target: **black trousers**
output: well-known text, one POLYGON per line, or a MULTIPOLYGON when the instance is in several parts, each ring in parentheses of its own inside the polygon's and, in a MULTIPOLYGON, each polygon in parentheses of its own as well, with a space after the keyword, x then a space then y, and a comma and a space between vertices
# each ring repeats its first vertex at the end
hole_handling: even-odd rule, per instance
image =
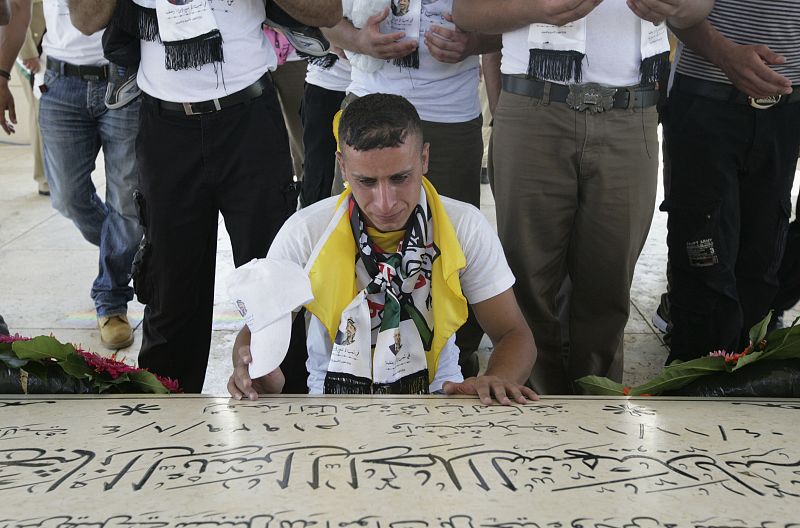
POLYGON ((139 364, 155 373, 177 379, 186 392, 201 392, 210 349, 219 215, 221 211, 231 241, 234 264, 238 267, 254 258, 264 258, 278 230, 295 208, 296 196, 292 182, 292 168, 287 134, 275 91, 270 87, 258 98, 214 113, 190 117, 160 110, 156 100, 145 96, 137 141, 137 159, 140 171, 139 193, 136 197, 146 238, 135 265, 135 288, 140 301, 145 304, 142 347, 139 356, 139 364))
MULTIPOLYGON (((800 300, 800 198, 795 205, 795 220, 789 226, 784 254, 778 274, 779 280, 779 288, 771 306, 779 313, 788 310, 795 306, 800 300)), ((787 325, 792 321, 786 321, 787 325)))
POLYGON ((312 84, 306 83, 300 112, 303 125, 303 146, 305 154, 304 174, 300 194, 300 206, 304 207, 331 196, 331 189, 334 175, 336 143, 332 128, 333 118, 338 111, 345 96, 345 92, 332 91, 312 84))
POLYGON ((747 345, 749 328, 767 314, 777 289, 777 273, 784 251, 790 208, 790 192, 800 146, 800 104, 786 104, 759 111, 746 105, 713 100, 672 90, 664 112, 664 138, 671 165, 670 192, 661 209, 668 211, 668 244, 671 275, 669 298, 673 330, 669 360, 697 358, 715 350, 740 351, 747 345))

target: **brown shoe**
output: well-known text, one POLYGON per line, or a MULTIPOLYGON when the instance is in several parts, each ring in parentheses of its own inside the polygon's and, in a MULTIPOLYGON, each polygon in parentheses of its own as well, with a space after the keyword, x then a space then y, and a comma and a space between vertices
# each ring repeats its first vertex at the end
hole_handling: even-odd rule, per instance
POLYGON ((126 315, 113 315, 108 317, 104 317, 98 316, 98 326, 100 330, 101 342, 106 348, 114 350, 125 348, 131 345, 134 341, 133 332, 126 315))

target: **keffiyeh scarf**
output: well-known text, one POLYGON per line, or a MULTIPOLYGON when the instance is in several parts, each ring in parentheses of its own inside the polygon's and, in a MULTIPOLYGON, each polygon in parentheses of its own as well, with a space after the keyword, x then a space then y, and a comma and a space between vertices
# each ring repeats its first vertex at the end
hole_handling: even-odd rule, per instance
POLYGON ((199 67, 205 64, 224 62, 222 39, 209 0, 118 0, 117 8, 114 16, 114 23, 130 34, 147 41, 161 41, 165 49, 165 67, 169 70, 180 70, 199 67))
POLYGON ((439 355, 446 342, 467 318, 467 304, 461 292, 458 272, 466 263, 453 228, 433 187, 425 179, 419 201, 412 214, 402 241, 397 249, 386 254, 373 243, 366 231, 362 214, 348 189, 341 195, 335 214, 318 245, 307 267, 315 299, 305 307, 326 326, 333 344, 325 384, 325 393, 352 394, 386 393, 391 394, 426 394, 435 375, 439 355), (367 286, 357 289, 357 276, 367 286))
MULTIPOLYGON (((571 81, 577 83, 581 81, 582 69, 582 62, 586 54, 586 31, 588 20, 584 18, 561 26, 537 23, 529 26, 528 43, 530 51, 528 71, 528 75, 537 79, 566 83, 571 81)), ((642 84, 651 84, 660 79, 669 63, 669 45, 666 24, 655 25, 649 21, 641 20, 641 28, 640 47, 642 60, 640 68, 642 84)))

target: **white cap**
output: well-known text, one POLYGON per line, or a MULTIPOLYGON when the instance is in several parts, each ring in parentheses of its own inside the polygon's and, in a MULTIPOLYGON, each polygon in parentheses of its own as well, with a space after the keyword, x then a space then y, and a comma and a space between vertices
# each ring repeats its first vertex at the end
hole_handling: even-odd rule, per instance
POLYGON ((279 366, 286 355, 290 341, 292 322, 292 312, 313 299, 309 278, 303 268, 295 262, 272 259, 255 259, 233 271, 227 282, 228 294, 244 318, 252 336, 250 345, 252 361, 249 367, 249 376, 254 379, 270 373, 279 366))

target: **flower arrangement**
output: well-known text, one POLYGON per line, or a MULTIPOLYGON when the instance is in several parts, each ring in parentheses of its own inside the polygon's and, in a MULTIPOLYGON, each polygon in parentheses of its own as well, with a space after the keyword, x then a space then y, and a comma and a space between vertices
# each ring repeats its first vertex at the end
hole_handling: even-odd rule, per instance
POLYGON ((12 386, 22 393, 37 392, 114 393, 152 393, 161 394, 181 392, 178 382, 126 364, 113 356, 109 358, 85 351, 69 343, 64 344, 51 336, 28 337, 0 335, 0 392, 12 392, 7 387, 12 386))
POLYGON ((733 372, 757 362, 768 360, 800 359, 800 326, 796 326, 800 317, 795 320, 790 327, 775 330, 767 336, 767 330, 772 311, 765 318, 751 328, 749 334, 749 345, 741 352, 714 351, 703 357, 687 361, 676 360, 666 366, 658 376, 643 384, 631 388, 603 377, 588 376, 575 380, 587 393, 597 395, 618 395, 643 396, 658 395, 668 391, 677 390, 702 377, 721 372, 733 372))

